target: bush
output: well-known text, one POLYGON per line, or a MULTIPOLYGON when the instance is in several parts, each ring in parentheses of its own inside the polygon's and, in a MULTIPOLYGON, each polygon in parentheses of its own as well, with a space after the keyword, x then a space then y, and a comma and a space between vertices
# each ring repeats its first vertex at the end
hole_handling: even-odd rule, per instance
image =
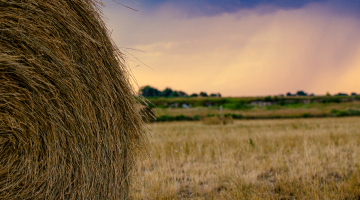
POLYGON ((334 114, 338 117, 350 116, 348 111, 342 110, 338 111, 334 114))
POLYGON ((264 98, 264 101, 269 102, 273 101, 272 100, 272 97, 270 96, 268 96, 264 98))
POLYGON ((349 115, 352 116, 360 116, 360 111, 359 110, 355 110, 349 109, 351 110, 348 110, 349 115))
POLYGON ((337 110, 333 109, 332 111, 331 109, 331 114, 337 117, 353 116, 360 116, 360 111, 358 110, 351 110, 353 109, 345 110, 337 110))
POLYGON ((193 116, 193 118, 194 121, 198 121, 202 118, 201 117, 200 115, 197 115, 193 116))
POLYGON ((197 116, 197 115, 193 117, 183 115, 171 116, 166 115, 162 115, 162 116, 156 118, 156 122, 163 122, 180 121, 189 121, 198 120, 201 118, 197 116))
POLYGON ((248 110, 252 108, 253 108, 253 106, 246 104, 245 104, 241 102, 235 102, 237 103, 233 102, 235 103, 227 103, 222 106, 225 108, 231 110, 248 110))
POLYGON ((319 102, 324 103, 340 103, 341 101, 342 100, 338 97, 330 97, 323 99, 319 102))
POLYGON ((156 118, 156 121, 159 122, 174 121, 175 121, 175 117, 166 115, 162 115, 162 116, 156 118))
POLYGON ((228 117, 232 117, 234 119, 243 119, 243 116, 240 114, 230 114, 228 113, 223 116, 228 117))
POLYGON ((192 118, 184 116, 185 115, 177 115, 179 116, 175 116, 175 120, 178 121, 183 121, 190 120, 191 122, 192 118))
POLYGON ((283 106, 286 105, 286 101, 284 99, 280 99, 277 103, 277 105, 283 106))
POLYGON ((309 113, 305 113, 301 116, 304 118, 306 118, 310 117, 310 114, 309 113))

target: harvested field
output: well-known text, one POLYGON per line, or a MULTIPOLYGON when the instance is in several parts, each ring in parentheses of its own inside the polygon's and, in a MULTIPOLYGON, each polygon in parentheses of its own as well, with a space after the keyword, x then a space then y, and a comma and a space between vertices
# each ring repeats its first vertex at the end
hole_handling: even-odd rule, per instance
POLYGON ((140 164, 131 192, 133 199, 359 199, 360 192, 360 117, 354 117, 350 118, 294 119, 272 120, 235 120, 234 124, 222 125, 205 125, 199 122, 186 122, 156 123, 151 125, 152 129, 162 136, 151 141, 153 148, 152 161, 145 161, 140 164))

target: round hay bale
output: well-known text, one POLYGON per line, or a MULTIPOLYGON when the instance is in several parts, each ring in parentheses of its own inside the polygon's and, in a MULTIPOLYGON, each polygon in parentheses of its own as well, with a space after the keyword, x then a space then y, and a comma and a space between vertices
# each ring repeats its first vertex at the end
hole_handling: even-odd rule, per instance
POLYGON ((143 121, 148 123, 153 122, 156 120, 155 113, 151 108, 145 105, 139 105, 138 109, 143 121))
POLYGON ((2 0, 0 4, 0 152, 0 199, 126 199, 129 195, 130 173, 134 166, 135 156, 144 151, 148 144, 144 123, 136 109, 137 105, 122 55, 112 41, 101 17, 97 2, 93 0, 2 0))

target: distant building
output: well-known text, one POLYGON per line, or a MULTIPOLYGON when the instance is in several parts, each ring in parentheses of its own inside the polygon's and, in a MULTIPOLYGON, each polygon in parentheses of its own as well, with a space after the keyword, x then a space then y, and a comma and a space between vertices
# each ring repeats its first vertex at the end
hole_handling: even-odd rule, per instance
POLYGON ((184 103, 183 105, 182 103, 182 107, 185 108, 190 108, 190 105, 188 105, 184 103))

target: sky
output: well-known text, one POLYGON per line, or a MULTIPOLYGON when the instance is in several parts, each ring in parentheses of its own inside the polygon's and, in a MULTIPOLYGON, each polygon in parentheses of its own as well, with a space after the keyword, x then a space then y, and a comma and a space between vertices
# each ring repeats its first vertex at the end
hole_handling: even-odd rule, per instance
POLYGON ((224 96, 261 96, 285 94, 289 92, 294 93, 300 90, 320 95, 329 92, 330 94, 360 92, 360 1, 354 0, 231 0, 224 1, 214 0, 117 0, 117 3, 110 0, 104 0, 105 5, 103 9, 104 19, 115 43, 124 54, 129 68, 133 74, 135 88, 147 85, 163 90, 167 87, 190 94, 204 91, 208 93, 220 93, 224 96), (124 7, 123 5, 133 8, 134 10, 124 7))

